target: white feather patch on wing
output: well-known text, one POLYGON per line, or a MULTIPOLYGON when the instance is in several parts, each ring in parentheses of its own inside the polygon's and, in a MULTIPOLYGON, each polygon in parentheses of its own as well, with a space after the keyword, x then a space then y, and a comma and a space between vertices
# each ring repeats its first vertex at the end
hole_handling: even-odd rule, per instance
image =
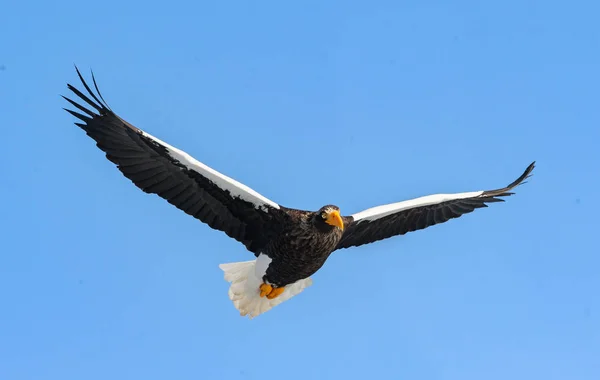
POLYGON ((477 197, 481 195, 484 191, 479 191, 475 192, 470 192, 450 194, 436 194, 417 198, 391 204, 383 205, 367 209, 358 213, 352 215, 352 216, 356 222, 377 220, 386 216, 392 214, 409 209, 424 206, 431 205, 453 200, 477 197))
POLYGON ((238 197, 253 204, 257 209, 260 208, 268 212, 267 205, 277 209, 281 208, 277 203, 272 201, 245 185, 219 172, 200 162, 185 152, 180 150, 143 131, 139 131, 146 137, 165 147, 172 158, 178 161, 189 169, 195 171, 208 179, 214 183, 220 188, 229 192, 232 197, 238 197))
POLYGON ((271 309, 275 306, 287 300, 300 293, 306 288, 312 285, 312 279, 308 278, 300 280, 292 284, 287 285, 283 293, 274 299, 269 299, 266 297, 260 297, 260 292, 259 288, 263 281, 262 279, 272 259, 261 253, 256 260, 223 264, 218 265, 224 272, 224 277, 226 281, 231 283, 228 294, 234 305, 239 312, 241 316, 247 316, 253 318, 271 309))

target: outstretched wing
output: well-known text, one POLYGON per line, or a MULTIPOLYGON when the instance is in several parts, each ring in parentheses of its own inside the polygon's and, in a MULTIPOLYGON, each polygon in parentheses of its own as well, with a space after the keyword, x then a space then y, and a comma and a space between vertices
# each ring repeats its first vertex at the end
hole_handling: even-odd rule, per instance
POLYGON ((471 212, 478 208, 487 207, 487 203, 505 201, 501 198, 513 194, 510 190, 523 183, 530 176, 536 162, 532 162, 518 179, 506 187, 495 190, 448 194, 439 194, 427 196, 405 201, 376 207, 365 210, 351 216, 343 218, 346 228, 337 249, 363 245, 398 235, 402 235, 412 231, 423 229, 433 225, 438 224, 471 212))
POLYGON ((277 233, 282 220, 286 215, 283 207, 261 195, 248 187, 224 175, 196 160, 186 153, 133 126, 115 114, 107 105, 98 88, 92 73, 93 83, 98 96, 92 91, 76 68, 79 77, 89 97, 68 83, 68 88, 90 107, 85 107, 69 98, 63 97, 80 112, 64 109, 81 121, 75 124, 81 128, 95 141, 97 145, 128 179, 145 192, 156 194, 183 211, 242 243, 252 252, 258 254, 263 246, 277 233))

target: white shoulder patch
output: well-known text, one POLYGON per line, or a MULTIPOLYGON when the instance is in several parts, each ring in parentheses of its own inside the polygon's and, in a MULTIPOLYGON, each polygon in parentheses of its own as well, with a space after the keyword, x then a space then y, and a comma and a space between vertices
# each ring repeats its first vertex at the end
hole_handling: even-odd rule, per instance
POLYGON ((469 198, 480 196, 484 191, 478 191, 476 192, 470 192, 450 194, 438 194, 426 196, 400 202, 370 208, 352 215, 352 216, 356 222, 377 220, 386 216, 403 211, 408 209, 440 203, 453 200, 469 198))
POLYGON ((245 185, 211 168, 195 159, 187 153, 176 148, 145 132, 139 131, 146 137, 164 146, 172 158, 178 161, 189 169, 195 171, 208 179, 214 183, 220 188, 229 192, 233 196, 252 203, 255 207, 268 211, 267 205, 276 209, 281 208, 278 204, 272 201, 245 185))

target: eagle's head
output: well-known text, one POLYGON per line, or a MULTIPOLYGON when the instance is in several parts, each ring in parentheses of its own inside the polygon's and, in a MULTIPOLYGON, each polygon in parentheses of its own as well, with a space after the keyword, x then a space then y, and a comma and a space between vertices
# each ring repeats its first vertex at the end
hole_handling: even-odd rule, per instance
POLYGON ((339 207, 332 205, 326 205, 320 209, 315 213, 314 222, 316 227, 324 231, 330 231, 335 228, 338 228, 343 231, 344 227, 344 223, 340 213, 339 207))

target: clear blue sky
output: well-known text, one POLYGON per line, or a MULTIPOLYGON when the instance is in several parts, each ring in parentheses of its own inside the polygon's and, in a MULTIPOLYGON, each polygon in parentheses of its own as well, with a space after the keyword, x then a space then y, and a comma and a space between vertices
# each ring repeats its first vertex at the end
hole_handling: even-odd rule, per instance
POLYGON ((0 380, 212 379, 544 379, 600 379, 600 251, 597 246, 600 176, 598 89, 600 85, 600 5, 593 1, 430 1, 388 2, 306 1, 299 6, 277 2, 131 2, 111 1, 9 2, 3 6, 0 21, 0 106, 2 229, 0 264, 0 380), (538 164, 533 178, 506 201, 427 230, 334 254, 304 293, 253 320, 241 318, 227 297, 227 285, 217 264, 252 258, 241 245, 183 213, 156 196, 144 194, 123 177, 63 110, 67 82, 76 83, 75 62, 87 76, 93 67, 105 98, 114 110, 129 121, 285 206, 312 209, 334 202, 347 215, 372 206, 440 192, 474 191, 507 185, 534 159, 538 164))

